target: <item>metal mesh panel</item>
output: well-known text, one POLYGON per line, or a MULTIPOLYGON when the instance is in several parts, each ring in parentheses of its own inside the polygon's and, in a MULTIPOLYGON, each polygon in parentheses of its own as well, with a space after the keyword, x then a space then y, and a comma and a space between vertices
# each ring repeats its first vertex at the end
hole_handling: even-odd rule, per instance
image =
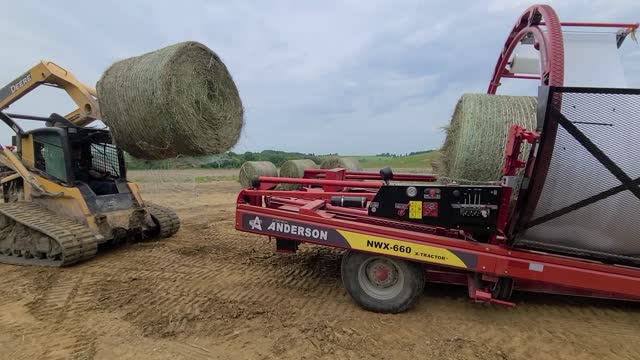
POLYGON ((92 169, 104 173, 110 172, 114 177, 120 177, 120 161, 118 152, 115 145, 104 143, 95 143, 91 145, 92 169))
POLYGON ((558 123, 551 159, 540 197, 525 230, 516 238, 515 245, 546 249, 598 258, 608 258, 636 263, 640 258, 640 199, 623 186, 629 179, 637 179, 640 175, 640 91, 621 89, 599 89, 559 88, 562 105, 547 112, 546 120, 558 123), (613 162, 614 166, 593 155, 599 150, 613 162), (582 139, 575 129, 589 140, 582 139), (616 167, 623 171, 616 174, 616 167))

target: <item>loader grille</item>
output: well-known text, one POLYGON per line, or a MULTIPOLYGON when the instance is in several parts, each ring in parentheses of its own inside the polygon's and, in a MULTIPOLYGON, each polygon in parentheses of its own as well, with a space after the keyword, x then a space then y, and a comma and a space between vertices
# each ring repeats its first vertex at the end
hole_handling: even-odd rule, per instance
POLYGON ((564 88, 550 87, 549 91, 540 144, 537 155, 538 159, 527 198, 525 215, 520 219, 514 245, 622 263, 640 264, 640 131, 640 89, 564 88))
POLYGON ((114 176, 119 178, 122 177, 121 171, 122 167, 121 168, 122 161, 121 154, 118 150, 115 145, 106 143, 92 143, 91 145, 92 169, 104 173, 109 172, 114 176))

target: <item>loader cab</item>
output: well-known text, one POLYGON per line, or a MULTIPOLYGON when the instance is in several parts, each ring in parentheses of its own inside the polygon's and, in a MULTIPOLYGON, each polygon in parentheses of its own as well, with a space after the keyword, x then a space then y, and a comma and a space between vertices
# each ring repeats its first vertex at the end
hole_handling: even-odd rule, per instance
POLYGON ((73 186, 97 196, 104 195, 118 194, 121 187, 117 185, 126 182, 126 167, 122 151, 112 144, 111 136, 107 130, 71 127, 48 127, 30 131, 22 137, 21 150, 23 160, 30 164, 43 176, 64 186, 73 186))
POLYGON ((73 183, 73 173, 71 163, 65 160, 70 158, 70 155, 66 130, 62 128, 44 128, 31 131, 25 135, 21 136, 20 151, 23 161, 37 170, 38 175, 42 176, 56 182, 68 185, 73 183))

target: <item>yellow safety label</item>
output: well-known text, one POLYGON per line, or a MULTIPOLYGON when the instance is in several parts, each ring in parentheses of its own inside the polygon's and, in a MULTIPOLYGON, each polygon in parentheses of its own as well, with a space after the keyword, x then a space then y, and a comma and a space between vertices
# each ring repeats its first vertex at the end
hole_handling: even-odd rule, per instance
POLYGON ((447 249, 392 239, 336 229, 346 240, 352 249, 401 257, 409 259, 463 268, 467 268, 464 262, 455 254, 447 249))
POLYGON ((422 219, 422 201, 410 201, 409 206, 409 218, 412 219, 422 219))

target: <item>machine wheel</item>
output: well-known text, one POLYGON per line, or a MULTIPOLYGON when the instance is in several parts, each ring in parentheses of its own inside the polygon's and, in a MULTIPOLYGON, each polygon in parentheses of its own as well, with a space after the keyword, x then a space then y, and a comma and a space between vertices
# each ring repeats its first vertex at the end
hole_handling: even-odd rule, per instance
POLYGON ((425 281, 423 268, 420 264, 389 257, 352 251, 348 251, 342 258, 341 275, 344 286, 355 302, 367 310, 383 313, 398 313, 409 309, 423 292, 425 281))
POLYGON ((513 279, 509 278, 502 277, 497 282, 493 283, 490 289, 491 291, 492 297, 499 300, 508 301, 512 295, 513 287, 513 279))
POLYGON ((169 208, 150 203, 147 202, 145 205, 150 214, 155 226, 155 228, 146 235, 152 238, 167 238, 173 236, 180 229, 180 221, 175 211, 169 208))

